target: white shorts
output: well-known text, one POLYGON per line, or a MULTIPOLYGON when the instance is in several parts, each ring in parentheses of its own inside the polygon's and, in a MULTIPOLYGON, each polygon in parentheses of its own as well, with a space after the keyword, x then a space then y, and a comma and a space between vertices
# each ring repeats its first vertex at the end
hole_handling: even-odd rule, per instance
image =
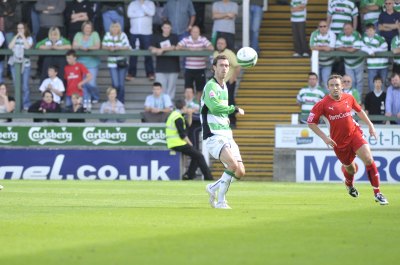
POLYGON ((226 146, 230 148, 233 155, 237 161, 242 161, 239 148, 235 141, 232 139, 219 135, 213 135, 205 140, 207 149, 210 154, 216 159, 220 160, 220 155, 223 147, 226 146))

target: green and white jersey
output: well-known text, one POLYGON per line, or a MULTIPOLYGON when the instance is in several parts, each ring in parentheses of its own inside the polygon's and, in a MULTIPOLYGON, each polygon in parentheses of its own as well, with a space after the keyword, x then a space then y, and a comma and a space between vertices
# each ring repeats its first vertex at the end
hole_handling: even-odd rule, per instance
POLYGON ((343 89, 343 93, 346 93, 352 95, 356 100, 358 104, 361 104, 361 100, 360 95, 357 89, 355 88, 352 88, 348 89, 343 89))
POLYGON ((380 7, 380 9, 376 10, 368 11, 364 13, 363 18, 363 24, 366 25, 370 23, 372 24, 376 24, 378 21, 379 16, 382 10, 382 7, 384 3, 384 0, 361 0, 360 7, 360 9, 363 9, 365 7, 375 5, 380 7))
MULTIPOLYGON (((386 51, 388 50, 388 46, 384 38, 376 33, 372 38, 369 37, 365 34, 363 37, 363 42, 366 48, 366 50, 369 54, 372 53, 386 51)), ((388 67, 389 65, 388 58, 367 58, 367 68, 370 69, 383 69, 388 67)))
MULTIPOLYGON (((397 35, 392 39, 391 44, 391 48, 392 50, 396 48, 400 48, 400 36, 398 35, 397 35)), ((394 56, 394 60, 393 58, 394 63, 399 64, 400 64, 400 55, 394 56)))
POLYGON ((352 23, 353 19, 354 16, 358 16, 358 9, 354 3, 355 2, 353 2, 349 0, 332 0, 329 5, 328 8, 328 16, 331 16, 332 20, 331 21, 330 28, 335 34, 339 34, 343 29, 344 24, 347 22, 352 23))
MULTIPOLYGON (((322 35, 318 29, 314 31, 313 31, 310 37, 310 47, 319 46, 328 46, 335 49, 336 35, 330 30, 327 31, 327 33, 328 34, 322 35)), ((329 66, 333 64, 335 58, 333 57, 319 57, 319 64, 322 66, 329 66)))
MULTIPOLYGON (((291 12, 291 22, 305 22, 306 20, 307 13, 306 8, 301 11, 291 12)), ((307 4, 307 0, 291 0, 291 2, 290 4, 292 8, 295 7, 302 5, 306 6, 307 4)))
POLYGON ((213 135, 219 135, 227 137, 231 140, 233 138, 228 115, 235 111, 235 105, 228 105, 228 91, 225 81, 222 87, 217 81, 213 78, 208 81, 203 91, 201 99, 201 120, 203 132, 203 139, 207 139, 209 137, 213 135))
POLYGON ((321 87, 319 86, 312 88, 308 86, 303 88, 299 91, 299 92, 297 96, 297 102, 302 105, 301 106, 301 116, 304 117, 308 117, 309 114, 314 105, 322 99, 325 95, 325 93, 321 87))
MULTIPOLYGON (((336 48, 350 48, 350 47, 358 49, 362 49, 363 47, 363 43, 361 39, 360 35, 358 32, 354 31, 351 35, 347 36, 343 33, 343 32, 338 35, 336 42, 336 48)), ((344 58, 345 64, 345 66, 351 69, 355 69, 360 66, 364 63, 364 57, 346 57, 344 58)))

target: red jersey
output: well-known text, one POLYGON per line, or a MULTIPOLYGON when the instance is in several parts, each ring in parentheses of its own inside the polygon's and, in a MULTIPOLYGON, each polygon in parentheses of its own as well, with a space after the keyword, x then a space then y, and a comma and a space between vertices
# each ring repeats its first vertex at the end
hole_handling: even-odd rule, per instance
POLYGON ((329 95, 325 96, 322 100, 315 104, 311 111, 307 120, 308 124, 318 124, 321 116, 324 116, 329 122, 330 133, 330 137, 338 144, 337 148, 342 148, 346 146, 351 142, 353 134, 357 131, 362 133, 361 129, 356 121, 352 117, 351 111, 354 110, 359 113, 362 110, 360 105, 356 101, 352 95, 343 93, 339 100, 335 100, 329 95))
POLYGON ((80 94, 78 95, 83 96, 83 90, 79 89, 78 87, 78 83, 80 83, 83 79, 85 75, 89 73, 89 72, 86 67, 82 64, 78 62, 77 62, 73 65, 66 65, 64 69, 64 78, 67 82, 66 95, 70 96, 75 93, 80 94))

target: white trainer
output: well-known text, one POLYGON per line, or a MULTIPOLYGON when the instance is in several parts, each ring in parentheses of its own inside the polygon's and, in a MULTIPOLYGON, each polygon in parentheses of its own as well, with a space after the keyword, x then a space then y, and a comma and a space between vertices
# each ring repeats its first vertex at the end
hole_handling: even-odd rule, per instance
POLYGON ((232 209, 226 202, 226 201, 222 202, 218 202, 215 206, 215 208, 222 209, 232 209))
POLYGON ((206 191, 209 195, 209 202, 211 207, 214 208, 215 208, 216 205, 215 204, 216 194, 211 189, 212 184, 211 183, 206 185, 206 191))

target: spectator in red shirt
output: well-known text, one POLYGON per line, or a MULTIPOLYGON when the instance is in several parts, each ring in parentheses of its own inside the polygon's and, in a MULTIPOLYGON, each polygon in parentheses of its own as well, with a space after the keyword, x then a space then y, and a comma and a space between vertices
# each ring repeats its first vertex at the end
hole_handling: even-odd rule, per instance
POLYGON ((70 107, 72 105, 71 96, 75 93, 83 97, 83 85, 89 82, 92 78, 91 74, 85 66, 77 61, 77 56, 75 50, 69 50, 66 55, 67 64, 64 69, 64 79, 67 85, 65 103, 66 107, 70 107))
POLYGON ((355 110, 360 119, 368 125, 370 135, 376 138, 377 135, 373 124, 352 95, 343 93, 343 86, 342 77, 338 75, 332 75, 328 80, 329 95, 326 96, 313 107, 307 120, 309 128, 317 135, 329 146, 332 147, 336 155, 342 164, 342 171, 345 178, 345 182, 349 195, 353 197, 358 197, 359 193, 354 186, 354 176, 358 168, 354 161, 356 155, 362 160, 366 167, 367 174, 374 192, 375 201, 383 205, 389 204, 387 200, 380 192, 379 183, 379 173, 371 153, 370 147, 363 137, 363 133, 358 123, 355 122, 352 116, 352 110, 355 110), (318 126, 319 120, 323 115, 329 123, 330 135, 326 135, 318 126))

